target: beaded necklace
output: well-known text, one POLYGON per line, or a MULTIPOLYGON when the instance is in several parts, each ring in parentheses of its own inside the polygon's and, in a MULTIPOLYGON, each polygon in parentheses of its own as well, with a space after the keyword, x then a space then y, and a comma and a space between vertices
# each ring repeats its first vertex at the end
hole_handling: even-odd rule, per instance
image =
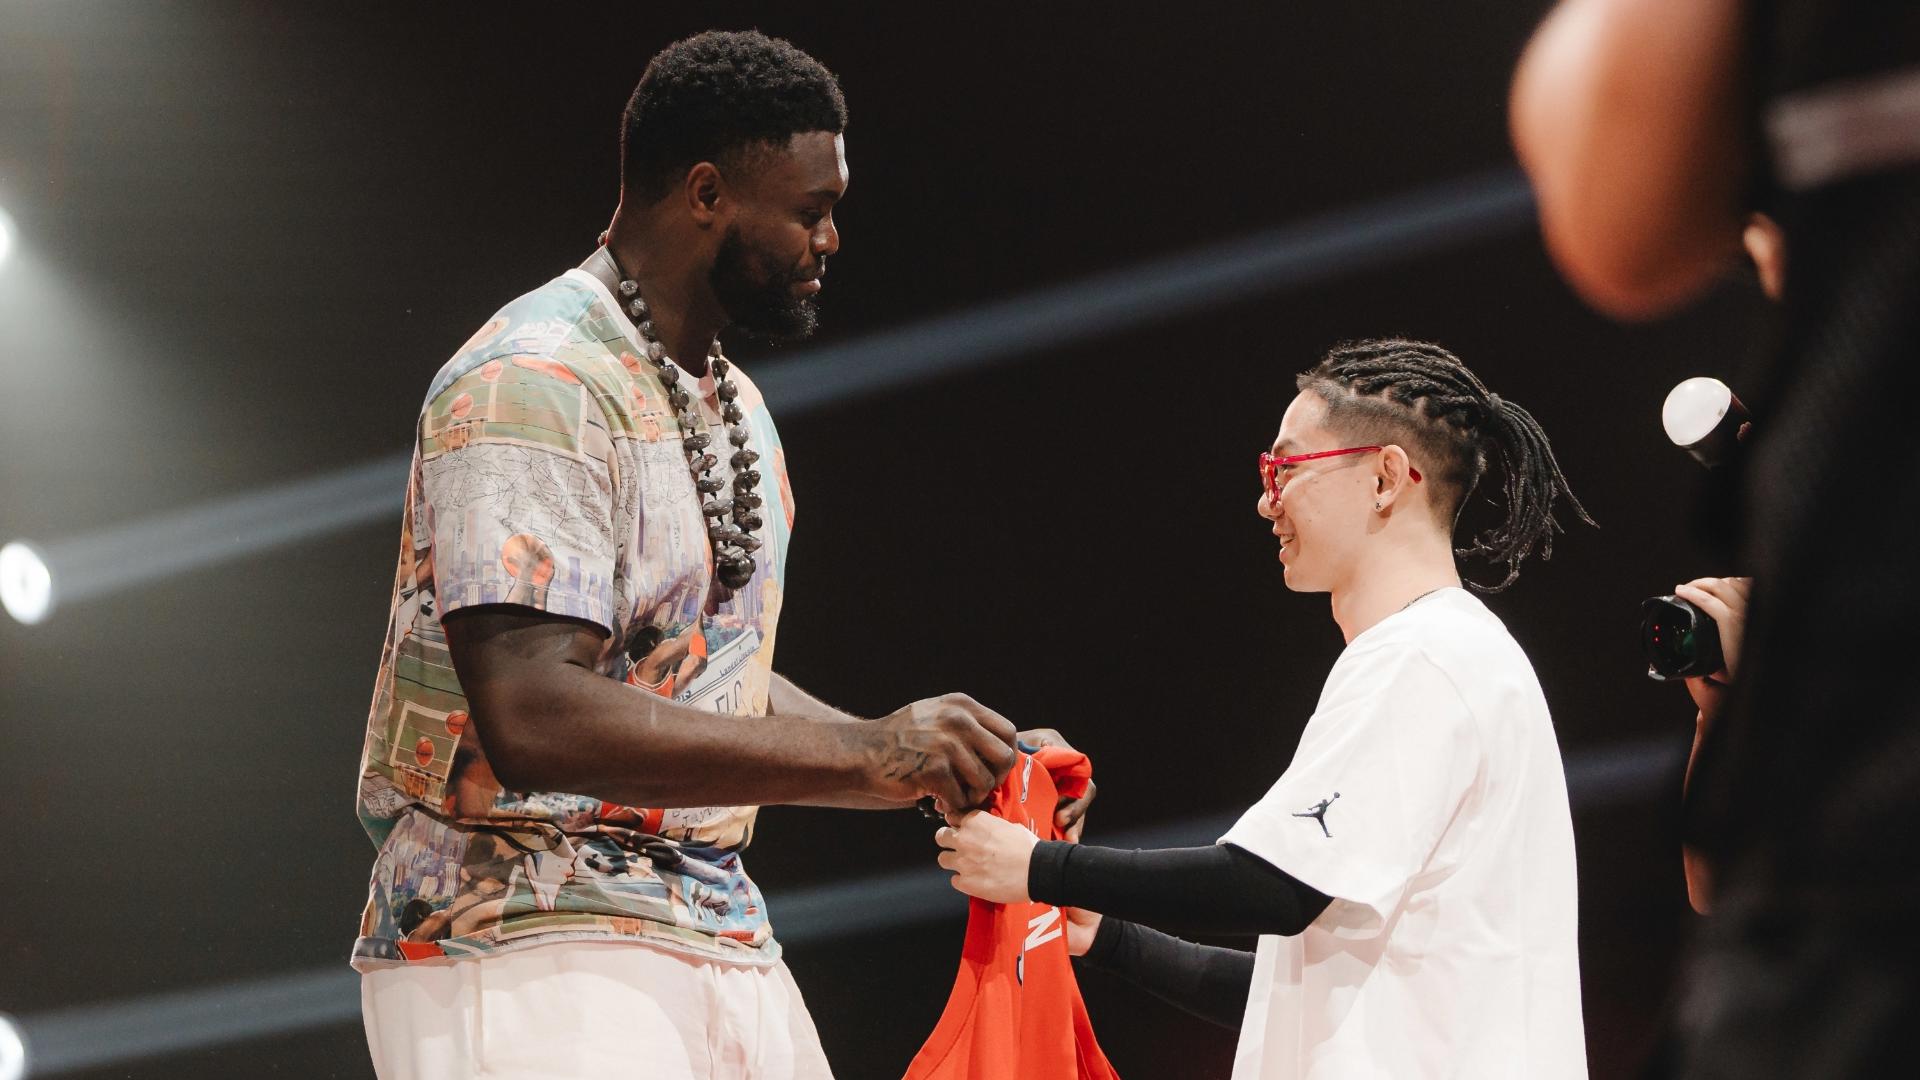
POLYGON ((618 294, 640 334, 648 361, 653 364, 681 427, 686 460, 701 502, 722 602, 731 598, 733 592, 745 586, 758 569, 752 555, 763 542, 752 534, 764 526, 759 512, 764 500, 754 490, 762 477, 753 467, 760 455, 747 447, 750 434, 736 384, 727 377, 731 368, 716 337, 708 352, 731 454, 728 460, 734 471, 731 496, 718 498, 726 484, 711 473, 718 462, 712 425, 703 425, 693 407, 692 393, 680 385, 682 374, 655 333, 648 304, 641 297, 639 283, 621 269, 609 246, 599 249, 616 277, 618 294))

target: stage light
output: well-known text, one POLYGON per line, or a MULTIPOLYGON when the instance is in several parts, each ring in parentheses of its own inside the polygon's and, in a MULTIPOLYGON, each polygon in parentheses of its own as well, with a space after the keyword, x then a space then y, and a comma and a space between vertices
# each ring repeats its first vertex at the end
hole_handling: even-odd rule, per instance
MULTIPOLYGON (((0 547, 0 604, 18 622, 28 625, 39 623, 51 610, 53 602, 53 585, 51 573, 44 559, 30 546, 18 540, 0 547)), ((4 1073, 0 1073, 0 1080, 5 1080, 4 1073)))
POLYGON ((17 1027, 8 1016, 0 1013, 0 1080, 21 1080, 26 1074, 26 1048, 17 1027))
POLYGON ((15 238, 15 228, 12 218, 0 207, 0 266, 4 266, 12 249, 15 238))

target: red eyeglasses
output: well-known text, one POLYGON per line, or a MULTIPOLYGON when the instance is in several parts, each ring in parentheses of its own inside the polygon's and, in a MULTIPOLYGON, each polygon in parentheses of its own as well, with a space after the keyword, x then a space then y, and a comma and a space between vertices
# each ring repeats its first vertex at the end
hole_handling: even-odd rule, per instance
MULTIPOLYGON (((1264 451, 1259 458, 1259 472, 1269 498, 1277 504, 1281 494, 1278 482, 1279 469, 1283 466, 1318 459, 1381 451, 1385 447, 1374 445, 1278 457, 1264 451)), ((1422 479, 1418 470, 1409 466, 1409 476, 1417 483, 1422 479)))

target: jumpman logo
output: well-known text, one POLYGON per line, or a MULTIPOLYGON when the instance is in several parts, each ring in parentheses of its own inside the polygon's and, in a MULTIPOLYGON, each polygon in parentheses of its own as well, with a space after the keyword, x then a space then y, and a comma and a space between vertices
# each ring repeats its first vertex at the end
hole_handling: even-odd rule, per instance
POLYGON ((1325 835, 1330 838, 1330 834, 1325 821, 1325 815, 1332 802, 1340 798, 1340 793, 1336 791, 1330 798, 1324 799, 1306 811, 1295 813, 1291 816, 1313 819, 1320 825, 1325 835))

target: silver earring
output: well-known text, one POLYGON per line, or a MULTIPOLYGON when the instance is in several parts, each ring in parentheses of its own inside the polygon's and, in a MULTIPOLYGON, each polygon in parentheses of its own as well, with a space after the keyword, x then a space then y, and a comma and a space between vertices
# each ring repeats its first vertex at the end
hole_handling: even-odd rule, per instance
POLYGON ((1373 505, 1373 509, 1377 511, 1381 510, 1382 506, 1380 502, 1376 501, 1373 505))

